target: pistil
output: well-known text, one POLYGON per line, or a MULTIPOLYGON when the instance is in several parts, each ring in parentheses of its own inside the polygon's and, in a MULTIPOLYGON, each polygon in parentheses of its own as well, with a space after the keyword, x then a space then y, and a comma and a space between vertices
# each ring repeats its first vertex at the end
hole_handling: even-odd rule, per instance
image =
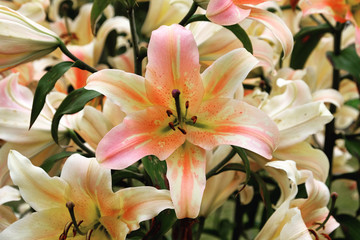
POLYGON ((182 126, 182 120, 181 109, 179 95, 180 97, 180 91, 178 89, 174 89, 173 91, 172 89, 172 95, 175 100, 175 104, 177 113, 177 117, 180 125, 182 126))

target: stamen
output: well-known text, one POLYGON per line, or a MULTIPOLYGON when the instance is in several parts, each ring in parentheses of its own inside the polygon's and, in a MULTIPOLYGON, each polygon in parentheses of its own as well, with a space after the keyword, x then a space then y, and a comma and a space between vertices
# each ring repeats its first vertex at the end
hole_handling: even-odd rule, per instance
POLYGON ((175 131, 176 130, 173 122, 169 122, 169 124, 168 124, 171 129, 175 131))
POLYGON ((74 222, 69 222, 65 225, 63 233, 59 236, 59 240, 66 240, 68 233, 68 232, 70 228, 73 223, 74 222))
POLYGON ((180 127, 177 128, 185 135, 186 135, 186 133, 185 129, 184 129, 180 127))
POLYGON ((325 225, 330 218, 333 212, 335 207, 335 203, 338 197, 338 194, 336 192, 332 192, 334 193, 331 193, 331 204, 328 215, 327 216, 323 222, 323 223, 320 224, 319 227, 316 228, 316 231, 320 230, 321 228, 325 229, 325 225))
POLYGON ((191 116, 191 120, 193 121, 193 124, 195 124, 197 120, 197 116, 193 116, 192 118, 191 116))
POLYGON ((186 101, 185 106, 185 117, 184 118, 186 119, 188 111, 189 105, 189 101, 186 101))
POLYGON ((93 229, 91 229, 87 232, 86 236, 86 240, 90 240, 92 232, 93 232, 93 229))
POLYGON ((175 100, 175 102, 177 114, 178 119, 180 124, 182 124, 182 120, 181 109, 179 97, 180 93, 181 92, 177 89, 173 89, 172 91, 172 95, 175 100))
POLYGON ((329 235, 325 234, 326 233, 322 233, 320 234, 326 238, 326 239, 331 240, 332 240, 329 235))
POLYGON ((310 232, 313 236, 314 234, 315 240, 319 240, 319 238, 315 230, 311 229, 308 229, 309 233, 310 232))
POLYGON ((166 112, 168 116, 169 117, 173 115, 172 111, 171 110, 167 110, 166 112))
POLYGON ((78 226, 81 224, 81 221, 79 225, 77 223, 76 218, 74 213, 74 209, 75 205, 73 202, 70 201, 66 203, 66 207, 68 208, 73 224, 76 231, 77 232, 81 235, 85 235, 85 233, 84 233, 80 230, 78 226))
MULTIPOLYGON (((77 233, 76 229, 74 227, 73 229, 73 236, 75 237, 77 233)), ((78 224, 76 225, 79 227, 83 221, 84 220, 80 220, 78 224)))

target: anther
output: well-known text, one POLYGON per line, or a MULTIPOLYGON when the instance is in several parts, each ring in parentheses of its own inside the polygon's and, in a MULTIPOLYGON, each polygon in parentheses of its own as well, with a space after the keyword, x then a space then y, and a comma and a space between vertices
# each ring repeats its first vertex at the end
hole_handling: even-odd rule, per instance
POLYGON ((187 110, 189 107, 189 101, 186 101, 185 106, 187 110))
POLYGON ((310 233, 311 234, 315 237, 315 240, 319 240, 319 238, 315 230, 312 229, 308 229, 308 230, 310 233))
POLYGON ((170 110, 166 110, 166 112, 168 116, 169 117, 173 115, 172 111, 170 110))
POLYGON ((193 124, 195 124, 197 120, 197 116, 192 116, 191 119, 193 122, 193 124))
POLYGON ((86 240, 90 240, 92 232, 93 232, 93 229, 91 229, 87 232, 86 236, 86 240))
POLYGON ((186 133, 185 129, 184 129, 180 127, 177 128, 185 135, 186 135, 186 133))
POLYGON ((322 237, 323 236, 328 240, 332 240, 329 235, 325 234, 326 233, 321 233, 322 237))
POLYGON ((169 122, 169 124, 168 124, 171 129, 175 131, 176 130, 173 122, 169 122))
POLYGON ((69 222, 65 225, 63 233, 60 235, 59 240, 65 240, 67 238, 68 232, 70 228, 73 223, 74 222, 69 222))

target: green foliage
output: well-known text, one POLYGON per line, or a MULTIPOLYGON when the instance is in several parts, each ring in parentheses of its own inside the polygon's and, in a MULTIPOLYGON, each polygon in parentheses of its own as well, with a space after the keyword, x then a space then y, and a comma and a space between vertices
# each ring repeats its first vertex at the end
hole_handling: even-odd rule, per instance
POLYGON ((84 108, 85 104, 94 98, 100 96, 101 94, 93 90, 87 90, 83 88, 80 88, 70 93, 62 102, 54 115, 52 122, 51 131, 52 136, 55 142, 58 143, 58 127, 61 119, 63 115, 68 114, 72 114, 77 112, 84 108))
POLYGON ((54 155, 48 158, 42 163, 40 167, 47 172, 49 172, 54 165, 56 163, 61 160, 70 156, 73 154, 78 153, 76 152, 69 152, 65 151, 54 155))
POLYGON ((47 94, 51 92, 59 78, 72 67, 76 66, 77 62, 73 62, 68 61, 59 63, 51 68, 40 80, 38 84, 34 95, 32 109, 31 113, 30 126, 29 128, 31 128, 44 106, 47 94))
POLYGON ((95 29, 97 20, 100 16, 104 10, 111 2, 111 0, 94 0, 93 5, 91 11, 91 18, 90 16, 91 24, 91 28, 94 35, 95 35, 95 29))
POLYGON ((340 224, 346 240, 351 240, 360 239, 360 221, 356 218, 352 216, 344 214, 340 214, 342 215, 336 215, 335 218, 340 224))
POLYGON ((357 54, 354 45, 352 45, 342 50, 340 54, 336 56, 334 53, 330 52, 327 53, 328 57, 335 68, 340 70, 344 70, 346 71, 354 77, 359 84, 360 84, 360 67, 359 69, 360 63, 360 58, 357 54))
POLYGON ((332 31, 332 27, 327 24, 324 24, 316 26, 306 27, 300 30, 294 37, 295 42, 290 62, 290 67, 294 69, 302 69, 304 66, 309 56, 317 45, 321 38, 323 34, 327 33, 332 31))

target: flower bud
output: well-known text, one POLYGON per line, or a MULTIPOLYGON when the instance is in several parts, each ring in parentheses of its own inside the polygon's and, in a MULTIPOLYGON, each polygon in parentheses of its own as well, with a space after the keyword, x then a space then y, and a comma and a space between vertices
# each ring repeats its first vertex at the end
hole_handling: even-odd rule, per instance
POLYGON ((59 45, 61 41, 55 33, 17 12, 4 6, 0 6, 0 42, 1 40, 0 49, 0 72, 13 67, 19 64, 31 61, 46 55, 56 49, 59 45))

